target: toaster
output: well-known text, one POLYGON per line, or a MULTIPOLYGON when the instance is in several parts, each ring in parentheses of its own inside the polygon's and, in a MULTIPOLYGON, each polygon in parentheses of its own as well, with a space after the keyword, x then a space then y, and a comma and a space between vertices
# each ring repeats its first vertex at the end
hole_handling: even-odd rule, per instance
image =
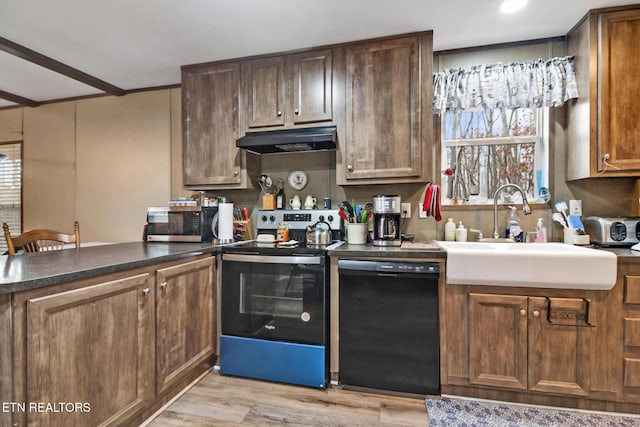
POLYGON ((632 246, 640 241, 640 217, 606 217, 590 216, 585 218, 584 224, 586 233, 590 235, 590 239, 592 244, 600 246, 632 246))

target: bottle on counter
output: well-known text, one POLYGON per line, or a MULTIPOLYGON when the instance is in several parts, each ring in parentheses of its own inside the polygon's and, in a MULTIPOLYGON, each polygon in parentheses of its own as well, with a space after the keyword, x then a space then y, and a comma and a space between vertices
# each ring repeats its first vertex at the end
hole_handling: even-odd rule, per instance
POLYGON ((511 210, 510 216, 506 223, 505 230, 505 237, 510 238, 517 242, 522 242, 524 235, 522 224, 517 214, 517 208, 514 206, 508 206, 511 210))
POLYGON ((452 218, 448 218, 447 223, 445 223, 444 232, 444 240, 447 241, 455 241, 456 233, 456 226, 452 218))
POLYGON ((279 190, 276 196, 276 209, 284 209, 285 207, 286 200, 284 192, 284 185, 282 185, 279 190))
POLYGON ((456 241, 465 242, 467 241, 467 230, 464 226, 461 220, 458 227, 455 232, 456 234, 456 241))
POLYGON ((544 226, 543 219, 539 218, 536 225, 535 231, 536 233, 535 242, 539 243, 543 243, 547 242, 546 227, 544 226))

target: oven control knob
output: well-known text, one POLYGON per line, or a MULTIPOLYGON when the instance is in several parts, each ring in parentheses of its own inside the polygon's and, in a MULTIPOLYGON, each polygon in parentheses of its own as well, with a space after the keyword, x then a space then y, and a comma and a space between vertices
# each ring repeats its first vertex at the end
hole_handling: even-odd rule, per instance
POLYGON ((324 221, 324 219, 325 219, 323 215, 320 215, 319 217, 319 221, 324 221))
POLYGON ((332 215, 329 215, 327 218, 327 219, 329 222, 333 222, 334 218, 332 215))
POLYGON ((276 219, 274 215, 270 215, 269 220, 271 222, 275 222, 276 219))
POLYGON ((268 216, 264 215, 261 217, 261 221, 264 222, 266 222, 268 218, 266 217, 268 216))

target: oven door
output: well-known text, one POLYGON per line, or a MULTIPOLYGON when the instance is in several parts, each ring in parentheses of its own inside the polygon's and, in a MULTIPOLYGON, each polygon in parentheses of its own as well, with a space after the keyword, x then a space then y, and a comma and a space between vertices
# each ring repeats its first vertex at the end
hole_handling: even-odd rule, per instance
POLYGON ((306 256, 302 255, 266 255, 226 253, 222 257, 221 334, 226 335, 313 344, 325 344, 326 282, 325 255, 306 256))

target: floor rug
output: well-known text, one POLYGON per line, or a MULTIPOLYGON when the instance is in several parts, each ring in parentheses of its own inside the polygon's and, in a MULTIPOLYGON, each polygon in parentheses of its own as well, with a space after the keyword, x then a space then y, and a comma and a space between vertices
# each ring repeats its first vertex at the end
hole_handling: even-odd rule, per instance
POLYGON ((506 427, 550 427, 554 426, 569 427, 585 427, 589 426, 606 427, 640 427, 640 417, 623 414, 619 415, 600 412, 569 410, 557 408, 524 405, 484 400, 479 400, 438 396, 427 396, 426 401, 430 427, 454 427, 461 426, 468 427, 477 426, 506 427))

